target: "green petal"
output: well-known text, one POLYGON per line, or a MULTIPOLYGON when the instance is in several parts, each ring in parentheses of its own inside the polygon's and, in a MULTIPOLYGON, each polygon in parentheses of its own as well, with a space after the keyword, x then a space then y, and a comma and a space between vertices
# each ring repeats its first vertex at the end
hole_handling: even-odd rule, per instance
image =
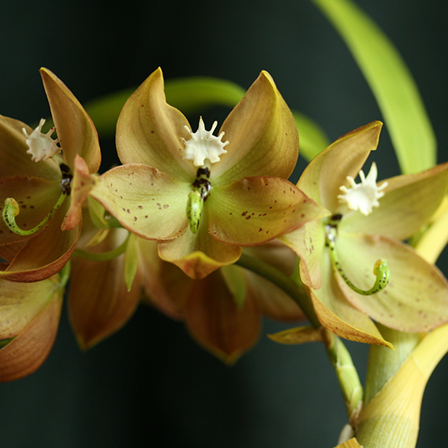
POLYGON ((431 167, 436 163, 436 144, 434 134, 416 85, 404 62, 390 41, 369 17, 364 14, 355 4, 347 0, 313 0, 317 4, 333 23, 347 44, 368 82, 376 98, 385 120, 398 157, 403 173, 417 172, 431 167))
POLYGON ((301 191, 287 180, 277 178, 254 177, 242 179, 224 187, 213 187, 207 200, 206 205, 210 218, 209 225, 210 233, 214 238, 228 243, 247 246, 259 244, 266 242, 281 234, 296 228, 307 222, 325 215, 326 211, 317 205, 301 191))
POLYGON ((166 103, 162 70, 157 68, 127 101, 120 115, 117 125, 117 151, 122 163, 142 163, 160 170, 181 181, 191 182, 195 179, 196 169, 192 163, 182 158, 181 150, 183 147, 182 138, 188 139, 190 135, 185 127, 190 128, 189 123, 181 112, 166 103))
POLYGON ((196 279, 201 279, 208 275, 222 266, 234 263, 240 256, 241 252, 241 248, 237 246, 221 242, 213 238, 208 234, 207 227, 207 221, 204 211, 198 233, 193 234, 189 228, 182 236, 171 241, 161 242, 159 245, 159 254, 161 258, 175 264, 185 272, 190 277, 196 279))
POLYGON ((82 106, 76 98, 63 82, 47 69, 41 68, 40 72, 50 106, 53 119, 56 127, 56 131, 62 148, 65 160, 70 167, 73 167, 75 157, 77 153, 85 160, 91 173, 97 172, 101 162, 101 156, 97 132, 92 121, 82 106))
MULTIPOLYGON (((18 176, 16 177, 6 177, 0 180, 0 211, 2 211, 5 199, 11 197, 15 199, 19 205, 20 209, 20 213, 16 216, 16 221, 19 227, 24 230, 31 229, 38 225, 53 208, 61 194, 60 179, 55 181, 50 181, 40 178, 18 176)), ((7 244, 17 241, 25 241, 30 238, 16 234, 10 231, 0 217, 0 245, 7 244)))
POLYGON ((387 259, 391 272, 390 282, 383 291, 371 296, 362 296, 349 289, 343 280, 339 277, 339 284, 348 300, 360 310, 366 313, 374 319, 389 327, 408 332, 417 332, 428 331, 448 321, 448 283, 441 273, 436 268, 425 261, 410 247, 400 242, 388 238, 356 235, 339 232, 336 246, 341 264, 348 278, 358 287, 364 289, 370 288, 374 282, 375 278, 372 272, 375 261, 381 258, 387 259))
POLYGON ((277 89, 273 80, 269 74, 263 71, 242 99, 232 111, 223 124, 221 131, 226 132, 222 140, 230 142, 226 147, 227 153, 221 157, 221 161, 213 166, 211 172, 211 180, 214 185, 226 185, 245 177, 258 176, 267 176, 288 178, 296 165, 299 147, 297 129, 291 112, 277 89))
POLYGON ((245 300, 243 306, 239 307, 234 300, 219 272, 214 272, 205 279, 194 281, 186 303, 186 323, 193 337, 203 346, 228 364, 232 364, 246 351, 255 344, 258 338, 261 324, 261 315, 254 303, 250 300, 245 300))
POLYGON ((186 209, 191 185, 178 181, 154 168, 138 164, 129 164, 114 168, 101 176, 89 194, 99 201, 125 228, 143 238, 154 239, 170 239, 178 237, 184 233, 188 225, 186 209))
POLYGON ((322 252, 325 246, 326 236, 324 227, 320 221, 313 221, 306 224, 300 228, 292 232, 280 236, 279 239, 285 244, 296 252, 301 259, 300 268, 300 276, 302 281, 308 286, 314 289, 319 289, 321 286, 321 262, 322 252))
POLYGON ((304 192, 318 203, 322 205, 334 214, 339 206, 337 197, 340 192, 339 188, 344 185, 348 186, 347 176, 356 177, 361 169, 370 152, 376 149, 382 125, 383 124, 377 121, 361 127, 352 131, 338 139, 316 157, 308 166, 303 173, 297 185, 304 192))
MULTIPOLYGON (((124 260, 126 255, 122 254, 118 257, 107 261, 95 261, 85 260, 74 257, 72 262, 71 285, 69 292, 69 315, 72 326, 76 334, 79 345, 84 349, 88 349, 117 331, 126 323, 133 314, 139 302, 141 282, 138 275, 134 280, 132 287, 129 292, 125 281, 124 260)), ((107 238, 93 249, 88 248, 93 252, 103 252, 111 250, 121 244, 129 232, 123 229, 111 229, 107 238)))
POLYGON ((24 127, 28 134, 31 134, 32 130, 29 126, 17 120, 0 116, 0 177, 27 176, 40 177, 51 181, 60 179, 61 176, 59 166, 52 160, 47 160, 37 163, 32 161, 31 155, 26 153, 29 148, 26 142, 26 138, 22 130, 24 127))
POLYGON ((367 216, 357 213, 348 214, 341 224, 340 228, 347 232, 373 234, 378 234, 399 239, 406 239, 421 229, 437 209, 445 196, 448 185, 448 162, 418 174, 402 175, 387 180, 388 185, 384 191, 385 195, 379 200, 380 206, 373 209, 372 213, 367 216))
POLYGON ((0 271, 0 278, 18 282, 32 282, 46 279, 60 271, 70 258, 80 234, 80 226, 74 230, 66 231, 61 231, 61 225, 69 204, 65 203, 43 230, 27 241, 4 271, 0 271))
MULTIPOLYGON (((0 350, 0 382, 11 381, 24 377, 34 372, 40 367, 47 357, 53 345, 56 336, 59 323, 62 305, 62 293, 59 288, 53 295, 47 303, 47 305, 10 343, 0 350)), ((45 280, 45 282, 51 282, 51 280, 45 280)))
POLYGON ((322 285, 320 289, 316 290, 310 290, 313 304, 319 319, 322 325, 341 337, 354 341, 378 345, 392 346, 388 342, 383 339, 377 328, 367 315, 359 311, 349 303, 340 288, 336 279, 334 270, 331 264, 330 258, 327 254, 323 254, 322 261, 322 285))

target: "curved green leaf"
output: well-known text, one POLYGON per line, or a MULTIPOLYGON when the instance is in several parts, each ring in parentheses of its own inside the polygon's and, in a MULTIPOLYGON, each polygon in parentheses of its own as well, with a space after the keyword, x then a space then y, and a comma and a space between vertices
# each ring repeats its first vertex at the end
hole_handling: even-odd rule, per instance
POLYGON ((313 0, 332 23, 343 38, 368 82, 375 96, 383 115, 394 145, 401 169, 405 173, 417 172, 432 167, 436 162, 436 143, 434 133, 416 85, 410 73, 398 52, 393 45, 375 23, 350 0, 313 0))

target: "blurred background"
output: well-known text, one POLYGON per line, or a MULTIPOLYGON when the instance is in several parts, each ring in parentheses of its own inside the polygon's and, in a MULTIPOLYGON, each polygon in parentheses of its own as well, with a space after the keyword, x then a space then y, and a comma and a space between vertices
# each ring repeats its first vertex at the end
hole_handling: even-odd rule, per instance
MULTIPOLYGON (((34 375, 16 382, 0 385, 0 444, 1 448, 28 447, 186 447, 245 448, 333 447, 346 420, 345 409, 334 373, 321 345, 279 346, 265 336, 286 327, 266 320, 259 344, 232 367, 227 367, 191 341, 182 323, 174 322, 143 305, 123 330, 84 354, 78 349, 64 310, 58 337, 48 360, 34 375)), ((138 85, 156 68, 161 65, 166 79, 194 75, 213 76, 231 80, 247 89, 263 68, 271 73, 289 106, 310 116, 322 126, 331 140, 363 124, 382 118, 368 87, 341 39, 310 0, 181 1, 175 0, 110 2, 90 0, 1 1, 0 6, 0 113, 33 124, 50 113, 37 69, 44 65, 62 79, 82 103, 118 90, 138 85)), ((383 29, 399 49, 416 80, 438 137, 440 162, 448 160, 448 132, 447 119, 448 3, 439 1, 411 0, 404 2, 356 0, 383 29)), ((447 437, 448 361, 442 361, 428 384, 423 404, 419 447, 442 446, 447 437)), ((385 125, 376 159, 381 179, 398 174, 398 168, 385 125)), ((367 346, 349 343, 362 377, 366 371, 367 346)), ((113 138, 101 136, 105 159, 114 160, 113 138)), ((443 255, 441 267, 448 274, 448 258, 443 255)))

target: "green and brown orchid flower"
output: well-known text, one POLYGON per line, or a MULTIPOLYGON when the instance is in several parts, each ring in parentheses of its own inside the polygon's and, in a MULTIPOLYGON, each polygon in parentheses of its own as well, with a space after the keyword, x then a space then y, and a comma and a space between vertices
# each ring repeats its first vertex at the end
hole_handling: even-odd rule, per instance
POLYGON ((129 99, 122 110, 117 126, 117 147, 119 158, 124 165, 112 169, 101 176, 90 193, 129 231, 145 239, 159 240, 158 250, 162 259, 174 263, 192 278, 203 278, 220 267, 234 263, 240 256, 242 247, 262 244, 321 215, 323 210, 287 180, 294 168, 298 155, 298 136, 293 116, 268 73, 263 72, 226 119, 218 136, 212 135, 216 124, 207 132, 201 119, 198 131, 193 133, 187 120, 181 112, 166 103, 162 72, 158 68, 129 99))
POLYGON ((0 202, 4 218, 0 223, 0 255, 6 262, 0 272, 0 278, 21 282, 31 282, 50 277, 60 270, 70 258, 80 234, 81 207, 92 181, 90 175, 98 170, 101 159, 98 137, 93 123, 79 102, 65 85, 49 70, 41 69, 41 75, 49 103, 58 139, 51 138, 54 128, 44 135, 42 131, 43 119, 35 130, 20 121, 0 116, 0 202))
POLYGON ((344 338, 368 343, 388 345, 370 318, 392 328, 409 332, 426 332, 448 321, 448 283, 437 268, 428 263, 402 241, 417 233, 437 209, 444 197, 448 186, 448 163, 440 165, 421 173, 397 176, 376 185, 377 172, 374 163, 367 177, 360 171, 370 152, 376 149, 382 124, 374 121, 341 137, 313 160, 303 173, 297 185, 304 192, 329 211, 330 216, 309 223, 297 230, 280 238, 301 257, 301 278, 308 287, 317 315, 323 325, 344 338), (360 173, 361 183, 356 185, 353 178, 360 173), (386 261, 378 269, 378 262, 381 258, 386 261), (373 288, 374 278, 372 269, 377 279, 373 288))

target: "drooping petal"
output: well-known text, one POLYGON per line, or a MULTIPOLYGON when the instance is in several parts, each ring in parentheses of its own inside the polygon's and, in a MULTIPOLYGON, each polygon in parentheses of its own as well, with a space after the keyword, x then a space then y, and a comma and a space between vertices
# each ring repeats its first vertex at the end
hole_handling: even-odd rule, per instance
POLYGON ((335 213, 339 206, 338 197, 340 186, 348 186, 347 176, 356 177, 362 167, 370 152, 376 149, 382 125, 381 122, 376 121, 356 129, 341 137, 333 143, 316 157, 308 166, 303 173, 297 185, 304 192, 318 203, 322 205, 333 213, 335 213))
POLYGON ((214 272, 204 279, 193 281, 186 303, 185 316, 186 323, 193 337, 203 346, 228 364, 232 364, 247 350, 254 345, 258 338, 261 324, 261 316, 259 310, 251 300, 245 300, 243 306, 239 307, 232 296, 219 272, 214 272))
MULTIPOLYGON (((27 230, 32 229, 38 225, 53 208, 57 202, 61 193, 60 180, 51 181, 41 178, 37 178, 25 176, 19 176, 15 177, 6 177, 0 180, 0 211, 3 212, 3 206, 6 198, 14 198, 17 202, 21 211, 15 218, 17 225, 23 230, 27 230)), ((31 237, 18 235, 10 230, 0 217, 0 245, 27 240, 31 237)))
POLYGON ((90 175, 88 167, 85 161, 77 153, 74 162, 74 168, 73 177, 71 185, 70 202, 70 207, 61 226, 62 230, 72 230, 82 221, 82 206, 90 191, 95 186, 95 177, 90 175))
POLYGON ((316 313, 322 325, 341 337, 354 341, 378 345, 391 346, 388 342, 384 340, 377 328, 368 316, 355 308, 348 302, 339 286, 328 254, 323 254, 322 259, 322 285, 320 289, 316 290, 310 289, 311 296, 316 313))
POLYGON ((139 257, 139 261, 141 265, 142 279, 145 296, 142 298, 143 302, 151 304, 170 317, 176 319, 180 319, 183 315, 184 306, 187 293, 192 281, 182 270, 175 265, 165 261, 160 258, 158 252, 158 241, 138 239, 139 257))
POLYGON ((344 232, 339 232, 336 245, 341 264, 347 276, 358 288, 367 289, 371 287, 375 278, 372 272, 375 261, 381 258, 387 259, 391 272, 390 282, 385 289, 371 296, 359 295, 349 288, 340 277, 339 284, 347 299, 357 308, 379 322, 387 326, 401 331, 414 332, 428 331, 448 321, 448 283, 439 270, 425 261, 410 247, 398 241, 379 236, 348 234, 344 232))
POLYGON ((27 154, 28 146, 26 143, 26 138, 22 130, 23 128, 30 134, 33 130, 27 125, 17 120, 0 115, 0 177, 28 176, 39 177, 49 180, 56 180, 60 179, 60 170, 57 164, 52 160, 46 160, 39 163, 33 162, 30 154, 27 154))
POLYGON ((59 78, 47 69, 41 68, 40 72, 51 110, 58 137, 63 151, 65 160, 70 167, 73 167, 75 157, 77 153, 85 160, 91 173, 97 172, 101 162, 101 156, 97 132, 93 123, 82 106, 73 94, 59 78))
POLYGON ((162 259, 175 264, 179 267, 189 276, 194 279, 201 279, 208 275, 222 266, 234 263, 241 255, 241 247, 224 243, 213 238, 208 234, 207 227, 207 217, 204 209, 199 231, 194 235, 189 228, 181 237, 168 241, 162 241, 159 245, 159 254, 162 259))
POLYGON ((166 103, 162 70, 159 68, 149 76, 146 80, 134 93, 125 104, 119 118, 117 125, 117 150, 122 164, 135 163, 142 163, 155 168, 170 175, 178 180, 191 183, 195 179, 196 170, 191 162, 183 159, 181 151, 183 147, 182 138, 189 139, 189 134, 185 126, 189 127, 189 123, 180 111, 166 103))
MULTIPOLYGON (((94 261, 81 259, 74 257, 72 261, 71 282, 69 293, 69 316, 79 344, 84 349, 88 349, 117 331, 127 322, 134 312, 139 302, 141 281, 139 275, 134 280, 131 290, 127 290, 124 272, 124 254, 107 261, 94 261)), ((110 250, 121 244, 128 234, 127 230, 114 228, 110 230, 107 238, 90 251, 95 252, 102 252, 110 250)))
POLYGON ((417 232, 428 220, 437 209, 445 196, 448 185, 448 162, 437 166, 418 174, 401 175, 387 180, 388 185, 384 191, 385 195, 379 200, 380 206, 374 209, 371 214, 365 216, 360 213, 347 214, 346 218, 341 223, 341 229, 347 232, 383 235, 399 239, 405 239, 417 232))
POLYGON ((80 234, 80 226, 70 231, 62 231, 60 230, 63 219, 68 208, 68 204, 65 202, 46 227, 27 242, 20 250, 5 270, 0 272, 0 278, 18 282, 34 282, 48 278, 60 271, 70 258, 80 234))
POLYGON ((272 239, 283 233, 290 231, 310 221, 326 215, 326 211, 287 180, 276 178, 254 177, 242 179, 224 187, 213 187, 207 200, 206 205, 210 219, 209 224, 210 234, 218 240, 233 244, 248 246, 263 243, 272 239))
MULTIPOLYGON (((49 299, 46 306, 41 311, 13 340, 0 350, 0 382, 12 381, 26 376, 34 372, 40 367, 47 357, 53 345, 56 336, 59 323, 62 305, 62 291, 58 288, 49 299)), ((49 278, 43 282, 53 282, 49 278)))
POLYGON ((220 162, 213 166, 211 177, 212 183, 217 186, 229 184, 241 178, 255 176, 267 176, 288 178, 294 169, 298 156, 299 146, 297 128, 292 114, 278 90, 272 78, 267 72, 263 71, 242 99, 232 111, 224 122, 220 132, 225 132, 223 141, 230 141, 226 148, 227 154, 223 155, 220 162))
POLYGON ((308 286, 314 289, 319 289, 321 285, 321 262, 322 252, 325 246, 325 241, 326 237, 324 228, 320 221, 311 221, 298 229, 286 234, 278 236, 280 240, 289 247, 294 250, 301 259, 300 268, 300 272, 301 280, 308 286))
POLYGON ((114 168, 102 175, 89 194, 99 201, 125 228, 143 238, 164 240, 178 237, 184 233, 188 225, 186 209, 191 186, 186 183, 177 181, 170 176, 158 170, 148 166, 137 164, 129 164, 114 168))

